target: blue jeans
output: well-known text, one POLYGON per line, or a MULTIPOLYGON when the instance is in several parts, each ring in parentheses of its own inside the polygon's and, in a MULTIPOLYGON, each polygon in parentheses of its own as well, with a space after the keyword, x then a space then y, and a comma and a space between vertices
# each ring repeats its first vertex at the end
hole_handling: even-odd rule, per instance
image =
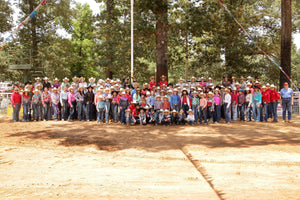
POLYGON ((109 120, 110 105, 110 102, 105 102, 105 121, 108 122, 109 120))
POLYGON ((232 110, 232 119, 236 121, 237 120, 238 110, 237 109, 238 105, 236 104, 235 106, 235 101, 232 102, 232 108, 231 106, 232 110))
POLYGON ((215 122, 218 122, 219 124, 221 117, 221 105, 216 105, 215 103, 214 107, 215 109, 214 114, 214 118, 215 122))
POLYGON ((59 115, 59 110, 58 105, 52 104, 52 107, 54 111, 54 120, 57 120, 59 115))
POLYGON ((231 122, 230 109, 230 105, 228 108, 228 103, 224 103, 224 107, 225 111, 224 110, 225 116, 225 121, 230 123, 231 122))
POLYGON ((274 116, 273 122, 278 122, 277 115, 277 110, 278 102, 277 101, 275 102, 271 102, 271 107, 273 118, 274 116))
POLYGON ((62 110, 62 119, 67 120, 68 118, 68 107, 69 103, 68 105, 68 100, 62 100, 62 107, 63 105, 62 110))
POLYGON ((260 105, 262 105, 258 102, 254 102, 252 103, 253 105, 253 117, 256 122, 260 122, 260 116, 261 118, 260 114, 260 110, 261 110, 259 106, 260 105))
POLYGON ((84 103, 79 101, 77 103, 77 112, 79 121, 83 120, 84 118, 84 103))
POLYGON ((29 121, 30 107, 30 103, 23 103, 23 121, 29 121))
POLYGON ((173 109, 174 109, 178 112, 179 112, 179 108, 180 108, 179 104, 177 105, 173 105, 173 109))
POLYGON ((126 123, 126 122, 125 119, 126 121, 125 116, 125 109, 127 108, 123 108, 121 109, 120 110, 120 119, 121 123, 126 123))
POLYGON ((283 97, 282 101, 283 113, 282 118, 283 116, 283 120, 286 120, 286 111, 288 111, 288 120, 291 120, 292 111, 291 100, 292 99, 284 99, 283 97))
POLYGON ((186 103, 186 105, 182 104, 182 109, 184 110, 185 114, 186 117, 188 115, 187 111, 188 113, 189 107, 186 103))
POLYGON ((206 108, 202 110, 202 107, 200 107, 199 112, 199 123, 201 124, 204 117, 205 124, 206 122, 207 124, 207 112, 206 114, 207 109, 206 108))
POLYGON ((15 107, 13 107, 13 121, 19 121, 19 114, 21 106, 21 103, 15 103, 15 107))
POLYGON ((265 116, 264 121, 267 122, 269 114, 269 111, 270 103, 266 103, 265 105, 264 103, 264 110, 265 116))
POLYGON ((251 121, 251 112, 252 108, 250 107, 249 106, 249 102, 246 102, 244 105, 245 107, 247 119, 247 121, 251 121))
POLYGON ((238 106, 238 110, 240 118, 241 122, 242 121, 246 120, 244 118, 244 104, 240 105, 242 106, 238 106))
POLYGON ((197 107, 199 106, 194 106, 193 104, 192 109, 194 112, 194 118, 195 118, 194 122, 197 123, 198 117, 198 111, 197 107))
POLYGON ((86 116, 87 120, 92 120, 93 118, 92 113, 93 109, 93 105, 92 102, 88 102, 86 105, 87 111, 86 116))
POLYGON ((112 113, 112 117, 114 122, 117 122, 118 112, 118 105, 116 104, 111 104, 112 113))
POLYGON ((74 120, 75 118, 75 113, 76 101, 73 101, 72 103, 71 101, 72 107, 70 107, 70 111, 68 120, 74 120))
POLYGON ((33 112, 33 120, 34 120, 38 121, 39 119, 40 113, 41 115, 40 110, 40 105, 38 104, 32 104, 33 112))
POLYGON ((44 110, 44 114, 43 112, 44 116, 45 121, 46 120, 50 120, 51 118, 51 111, 50 102, 44 102, 44 107, 45 105, 44 110))
POLYGON ((104 108, 100 108, 98 112, 97 110, 97 122, 100 122, 101 119, 101 122, 104 122, 104 118, 105 110, 104 108))

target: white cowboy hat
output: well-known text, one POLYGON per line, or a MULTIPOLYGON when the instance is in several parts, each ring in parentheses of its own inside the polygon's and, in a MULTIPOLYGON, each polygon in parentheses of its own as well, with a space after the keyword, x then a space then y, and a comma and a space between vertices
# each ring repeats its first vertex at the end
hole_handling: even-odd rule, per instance
POLYGON ((40 77, 36 77, 35 80, 41 80, 41 78, 40 77))
POLYGON ((44 80, 48 80, 48 77, 44 77, 44 80))

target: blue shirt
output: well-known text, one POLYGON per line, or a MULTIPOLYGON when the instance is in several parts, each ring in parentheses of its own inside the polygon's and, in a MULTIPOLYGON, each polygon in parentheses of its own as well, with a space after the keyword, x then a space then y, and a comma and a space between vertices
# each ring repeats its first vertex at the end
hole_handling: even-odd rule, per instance
POLYGON ((155 99, 155 97, 154 96, 150 96, 150 104, 153 108, 154 107, 155 99))
POLYGON ((290 88, 287 89, 283 88, 282 88, 280 92, 281 97, 284 98, 291 98, 293 93, 293 90, 290 88))

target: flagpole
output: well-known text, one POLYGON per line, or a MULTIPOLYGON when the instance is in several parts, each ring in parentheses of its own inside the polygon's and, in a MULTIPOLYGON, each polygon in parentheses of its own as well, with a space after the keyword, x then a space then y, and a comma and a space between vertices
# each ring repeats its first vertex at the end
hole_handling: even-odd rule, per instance
POLYGON ((134 65, 134 0, 131 0, 131 81, 132 83, 132 79, 134 75, 133 69, 134 65))

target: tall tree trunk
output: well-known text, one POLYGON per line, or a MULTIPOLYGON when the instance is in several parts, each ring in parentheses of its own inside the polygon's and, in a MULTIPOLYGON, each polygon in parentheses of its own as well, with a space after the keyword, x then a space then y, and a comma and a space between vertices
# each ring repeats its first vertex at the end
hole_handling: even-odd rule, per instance
POLYGON ((186 47, 185 51, 186 49, 185 56, 185 79, 187 83, 188 73, 188 67, 189 57, 189 53, 188 38, 188 33, 186 34, 185 43, 186 47))
POLYGON ((167 46, 168 40, 168 7, 167 9, 168 4, 168 0, 156 0, 156 6, 158 10, 156 16, 156 68, 157 69, 156 78, 157 82, 159 82, 161 76, 164 75, 166 76, 168 81, 168 44, 167 46))
MULTIPOLYGON (((282 16, 281 23, 281 66, 282 68, 289 77, 291 76, 291 30, 292 26, 291 21, 291 0, 281 0, 281 18, 282 16)), ((290 82, 286 76, 281 72, 280 73, 280 88, 283 88, 284 82, 290 82)))
MULTIPOLYGON (((32 46, 32 63, 34 67, 39 67, 39 64, 37 60, 38 54, 38 43, 37 39, 36 24, 36 17, 33 17, 31 20, 31 30, 32 46)), ((29 6, 30 14, 34 9, 35 7, 34 0, 29 0, 29 6)))
MULTIPOLYGON (((112 79, 112 73, 111 69, 112 65, 112 45, 110 44, 111 42, 111 31, 107 31, 107 40, 108 44, 107 49, 107 58, 106 58, 108 61, 106 68, 106 78, 108 78, 112 79)), ((106 4, 107 14, 107 24, 110 30, 111 26, 111 15, 112 1, 114 0, 107 0, 106 4)))

